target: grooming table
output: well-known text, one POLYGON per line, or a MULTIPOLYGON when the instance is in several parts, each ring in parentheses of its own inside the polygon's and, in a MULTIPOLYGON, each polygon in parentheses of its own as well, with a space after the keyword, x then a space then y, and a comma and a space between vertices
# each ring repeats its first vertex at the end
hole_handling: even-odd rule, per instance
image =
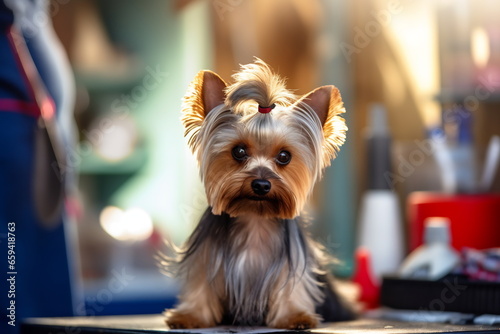
POLYGON ((291 331, 262 327, 219 327, 204 329, 182 330, 169 330, 165 324, 162 315, 143 315, 137 316, 84 317, 64 318, 35 318, 25 321, 21 326, 20 334, 95 334, 99 333, 104 334, 118 333, 123 334, 138 334, 181 333, 221 334, 254 333, 295 333, 299 332, 329 334, 356 334, 360 333, 375 334, 404 334, 409 333, 414 334, 423 333, 450 333, 487 334, 500 333, 500 326, 458 325, 453 325, 430 323, 415 323, 384 320, 362 319, 347 322, 327 323, 318 328, 301 331, 291 331))

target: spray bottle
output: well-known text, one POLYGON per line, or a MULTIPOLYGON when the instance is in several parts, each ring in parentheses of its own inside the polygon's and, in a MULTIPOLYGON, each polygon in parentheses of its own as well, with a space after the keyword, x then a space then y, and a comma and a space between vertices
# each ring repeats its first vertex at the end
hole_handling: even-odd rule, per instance
POLYGON ((391 138, 387 127, 386 112, 385 108, 379 104, 374 104, 370 110, 370 124, 366 135, 368 188, 362 196, 358 230, 358 246, 364 246, 369 252, 371 257, 372 271, 376 279, 381 280, 383 274, 396 273, 404 255, 402 224, 399 203, 396 195, 391 189, 387 177, 391 171, 391 138))

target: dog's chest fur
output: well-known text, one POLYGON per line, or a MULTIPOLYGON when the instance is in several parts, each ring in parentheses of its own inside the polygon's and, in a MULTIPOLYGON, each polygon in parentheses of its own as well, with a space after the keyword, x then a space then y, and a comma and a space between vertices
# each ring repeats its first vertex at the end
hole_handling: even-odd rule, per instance
POLYGON ((229 245, 225 254, 224 268, 226 289, 229 312, 237 322, 248 322, 263 323, 263 315, 267 310, 269 296, 276 287, 276 282, 282 273, 285 263, 281 260, 284 253, 283 236, 284 232, 283 223, 276 220, 268 220, 256 217, 241 217, 236 219, 231 227, 230 236, 228 240, 229 245), (242 299, 246 303, 241 303, 242 299))
POLYGON ((231 257, 235 264, 235 269, 239 271, 255 273, 255 272, 266 271, 280 250, 281 246, 282 229, 278 222, 274 220, 259 219, 259 217, 254 217, 250 218, 237 218, 233 224, 231 235, 231 249, 227 256, 231 257))

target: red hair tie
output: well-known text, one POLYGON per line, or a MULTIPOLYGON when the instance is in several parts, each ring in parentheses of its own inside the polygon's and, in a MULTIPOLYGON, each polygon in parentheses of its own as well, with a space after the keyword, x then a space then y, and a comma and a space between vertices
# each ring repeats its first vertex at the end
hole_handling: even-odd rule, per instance
POLYGON ((265 114, 270 112, 275 108, 275 104, 271 104, 273 105, 267 107, 263 107, 259 105, 258 108, 259 113, 261 113, 265 114))

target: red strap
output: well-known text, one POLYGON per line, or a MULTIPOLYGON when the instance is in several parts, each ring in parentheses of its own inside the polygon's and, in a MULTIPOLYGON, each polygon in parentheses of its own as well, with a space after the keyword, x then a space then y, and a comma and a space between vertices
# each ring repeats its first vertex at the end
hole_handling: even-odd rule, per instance
POLYGON ((14 111, 23 114, 35 117, 39 117, 40 113, 40 109, 36 103, 13 99, 0 99, 0 111, 7 112, 12 112, 14 111))

